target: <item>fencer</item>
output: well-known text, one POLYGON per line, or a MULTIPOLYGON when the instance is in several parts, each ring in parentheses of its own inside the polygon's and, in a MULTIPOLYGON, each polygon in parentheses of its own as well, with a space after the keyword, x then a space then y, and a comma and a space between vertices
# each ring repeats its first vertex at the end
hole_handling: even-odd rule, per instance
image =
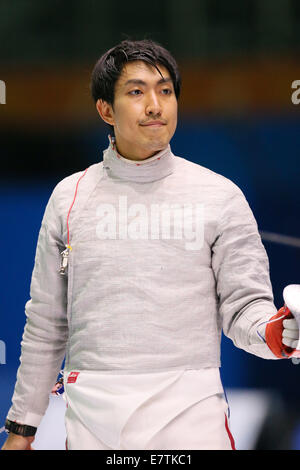
POLYGON ((64 389, 67 406, 66 413, 67 449, 89 449, 235 449, 228 418, 228 407, 220 377, 220 344, 222 330, 238 348, 268 360, 298 357, 299 325, 293 315, 297 302, 288 302, 278 310, 275 306, 269 272, 269 263, 253 213, 241 189, 227 178, 191 161, 189 155, 175 156, 169 146, 177 125, 181 79, 175 59, 165 48, 149 40, 135 41, 126 40, 106 52, 97 62, 92 72, 91 89, 97 112, 110 129, 109 143, 103 154, 103 160, 65 178, 57 184, 48 202, 39 234, 29 300, 26 304, 27 319, 22 342, 22 351, 12 403, 7 415, 6 426, 9 435, 2 449, 30 449, 37 429, 47 409, 50 393, 64 359, 64 389))

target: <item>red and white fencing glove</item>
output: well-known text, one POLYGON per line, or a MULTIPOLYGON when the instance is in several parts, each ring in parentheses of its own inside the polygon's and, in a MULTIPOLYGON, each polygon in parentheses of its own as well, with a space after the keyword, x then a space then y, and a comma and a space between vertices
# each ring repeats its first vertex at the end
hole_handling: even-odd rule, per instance
POLYGON ((300 350, 296 349, 299 339, 299 328, 298 323, 287 306, 285 305, 266 323, 265 340, 268 346, 276 357, 281 358, 291 358, 293 357, 300 358, 300 350))

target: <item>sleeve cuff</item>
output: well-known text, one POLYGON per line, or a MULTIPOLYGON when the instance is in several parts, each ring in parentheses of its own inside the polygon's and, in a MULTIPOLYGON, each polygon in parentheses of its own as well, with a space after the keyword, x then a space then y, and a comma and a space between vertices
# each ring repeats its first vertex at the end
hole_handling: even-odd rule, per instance
POLYGON ((15 413, 9 412, 7 416, 7 419, 11 421, 16 421, 17 423, 35 427, 38 427, 43 417, 43 415, 39 415, 31 412, 28 412, 21 416, 17 416, 13 414, 15 413))

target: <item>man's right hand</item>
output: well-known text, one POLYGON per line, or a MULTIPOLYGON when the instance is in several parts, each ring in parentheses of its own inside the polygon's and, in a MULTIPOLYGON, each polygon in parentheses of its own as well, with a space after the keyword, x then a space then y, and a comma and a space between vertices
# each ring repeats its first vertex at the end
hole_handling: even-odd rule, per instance
POLYGON ((21 436, 10 432, 1 450, 34 450, 31 446, 31 445, 34 440, 34 436, 28 437, 21 436))

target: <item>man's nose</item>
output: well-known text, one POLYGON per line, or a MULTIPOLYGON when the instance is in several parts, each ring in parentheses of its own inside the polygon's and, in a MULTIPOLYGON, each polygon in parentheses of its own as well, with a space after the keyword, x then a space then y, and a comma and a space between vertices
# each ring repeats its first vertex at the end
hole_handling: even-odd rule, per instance
POLYGON ((160 102, 159 98, 155 92, 150 92, 147 98, 146 109, 146 115, 161 115, 161 111, 162 111, 160 102))

